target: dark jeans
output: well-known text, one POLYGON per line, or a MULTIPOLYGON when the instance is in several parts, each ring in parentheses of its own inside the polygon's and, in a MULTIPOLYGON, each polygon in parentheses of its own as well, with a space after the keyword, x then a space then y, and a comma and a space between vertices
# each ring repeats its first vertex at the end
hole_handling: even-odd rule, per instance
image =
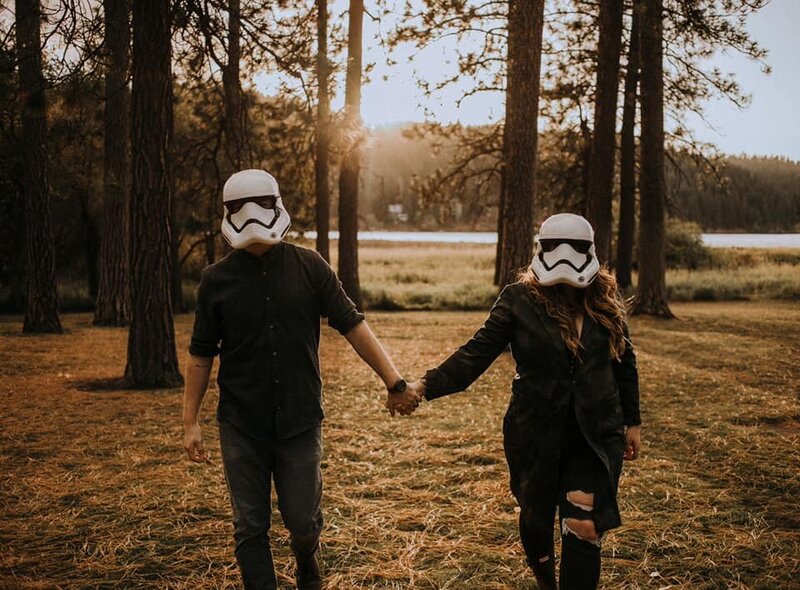
POLYGON ((311 558, 317 550, 323 521, 320 505, 322 490, 321 458, 322 452, 322 431, 320 425, 286 440, 258 440, 249 437, 228 423, 219 422, 221 450, 224 470, 233 509, 235 552, 246 590, 276 589, 277 584, 269 542, 271 507, 271 481, 274 480, 278 498, 278 506, 285 525, 290 532, 292 549, 299 561, 311 558))
MULTIPOLYGON (((604 531, 597 530, 599 537, 595 542, 581 539, 564 524, 565 519, 589 520, 593 518, 592 511, 574 504, 566 497, 569 491, 580 491, 597 495, 607 477, 604 466, 589 445, 579 427, 574 412, 570 412, 563 437, 559 479, 558 509, 562 535, 561 541, 560 590, 593 590, 597 588, 601 570, 600 546, 604 531)), ((548 581, 548 585, 555 588, 553 556, 554 556, 552 523, 555 516, 556 505, 552 507, 550 526, 544 528, 531 526, 522 516, 526 511, 523 505, 519 523, 522 543, 528 560, 535 573, 548 581)))

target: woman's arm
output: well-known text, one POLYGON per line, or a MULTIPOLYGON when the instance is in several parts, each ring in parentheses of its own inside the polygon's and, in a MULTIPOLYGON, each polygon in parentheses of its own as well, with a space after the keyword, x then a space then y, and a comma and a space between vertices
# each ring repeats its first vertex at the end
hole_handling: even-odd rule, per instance
POLYGON ((624 327, 625 349, 619 360, 613 360, 612 365, 620 396, 625 426, 636 426, 641 424, 639 401, 639 389, 638 372, 635 353, 630 338, 627 323, 624 327))
POLYGON ((495 302, 485 323, 466 344, 462 346, 436 368, 428 371, 424 377, 425 387, 425 398, 430 400, 464 390, 482 374, 508 345, 513 333, 513 317, 511 309, 511 286, 506 286, 495 302))

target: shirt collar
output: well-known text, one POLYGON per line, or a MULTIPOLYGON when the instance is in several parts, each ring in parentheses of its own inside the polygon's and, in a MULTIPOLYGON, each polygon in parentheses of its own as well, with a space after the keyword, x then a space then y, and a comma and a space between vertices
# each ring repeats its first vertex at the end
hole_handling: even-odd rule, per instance
POLYGON ((279 255, 284 246, 283 240, 276 244, 271 248, 261 255, 256 255, 244 249, 237 249, 236 251, 239 259, 246 264, 250 265, 259 264, 263 265, 272 263, 279 255))

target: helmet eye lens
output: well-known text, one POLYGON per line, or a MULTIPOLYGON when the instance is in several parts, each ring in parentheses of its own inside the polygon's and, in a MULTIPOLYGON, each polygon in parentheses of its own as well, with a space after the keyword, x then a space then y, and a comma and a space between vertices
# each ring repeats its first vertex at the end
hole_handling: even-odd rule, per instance
POLYGON ((550 252, 562 244, 568 244, 577 252, 581 254, 587 254, 591 248, 592 242, 587 240, 565 239, 541 239, 540 242, 543 252, 550 252))
POLYGON ((276 197, 271 195, 269 196, 264 196, 254 197, 250 199, 250 200, 263 208, 268 209, 273 209, 276 204, 276 197))
POLYGON ((230 214, 237 214, 247 202, 252 202, 266 209, 274 209, 278 198, 272 195, 268 196, 263 196, 249 197, 226 202, 225 205, 230 214))

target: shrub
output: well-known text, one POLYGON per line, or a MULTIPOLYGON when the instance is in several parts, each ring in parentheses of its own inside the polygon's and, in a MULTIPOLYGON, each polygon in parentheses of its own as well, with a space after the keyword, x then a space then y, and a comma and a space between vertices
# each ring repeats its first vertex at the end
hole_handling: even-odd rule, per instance
POLYGON ((702 243, 701 234, 701 228, 696 223, 673 219, 668 219, 666 226, 666 260, 668 268, 676 268, 695 269, 709 267, 712 261, 712 251, 702 243))

